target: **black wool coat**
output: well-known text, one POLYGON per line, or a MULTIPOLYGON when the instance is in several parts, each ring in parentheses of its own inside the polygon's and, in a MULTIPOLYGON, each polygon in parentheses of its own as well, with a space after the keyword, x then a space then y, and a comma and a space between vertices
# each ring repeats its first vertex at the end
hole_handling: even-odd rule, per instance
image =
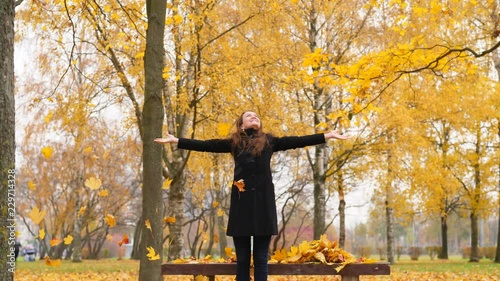
MULTIPOLYGON (((234 182, 243 179, 245 184, 245 191, 240 192, 237 187, 233 184, 231 192, 231 198, 228 225, 226 235, 233 236, 277 235, 277 218, 275 194, 270 164, 272 155, 274 152, 314 145, 325 143, 324 134, 313 134, 315 135, 299 136, 277 137, 270 135, 266 135, 269 141, 269 146, 266 146, 259 156, 252 155, 249 151, 241 149, 235 149, 233 154, 234 162, 234 182)), ((205 152, 226 153, 232 153, 231 140, 227 139, 196 140, 183 138, 179 138, 178 148, 205 152)))

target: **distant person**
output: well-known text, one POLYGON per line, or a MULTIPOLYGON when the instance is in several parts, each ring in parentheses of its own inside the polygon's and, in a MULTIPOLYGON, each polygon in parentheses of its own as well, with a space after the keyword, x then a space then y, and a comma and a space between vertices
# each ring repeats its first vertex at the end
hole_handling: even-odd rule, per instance
POLYGON ((15 260, 17 261, 17 257, 19 256, 19 251, 20 253, 21 246, 20 242, 16 241, 14 247, 15 260))
POLYGON ((330 138, 344 140, 349 137, 340 134, 336 131, 325 133, 302 136, 277 137, 262 131, 261 121, 256 113, 251 111, 244 111, 236 121, 236 130, 227 139, 197 140, 193 139, 179 138, 167 133, 165 138, 158 138, 153 141, 163 144, 177 143, 179 149, 185 149, 205 152, 226 153, 231 153, 234 160, 234 173, 228 224, 226 234, 233 237, 236 252, 237 264, 236 281, 250 281, 251 237, 253 237, 254 281, 267 281, 269 248, 271 236, 277 234, 277 218, 274 187, 270 165, 271 157, 274 152, 314 145, 323 144, 330 138))

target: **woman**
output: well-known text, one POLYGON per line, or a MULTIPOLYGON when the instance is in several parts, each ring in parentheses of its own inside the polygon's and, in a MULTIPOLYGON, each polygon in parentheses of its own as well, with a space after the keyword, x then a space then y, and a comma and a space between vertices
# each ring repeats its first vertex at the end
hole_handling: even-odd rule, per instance
POLYGON ((177 138, 167 133, 167 137, 154 140, 160 144, 177 143, 179 149, 184 149, 207 152, 226 153, 232 153, 234 161, 234 174, 227 231, 227 235, 233 237, 236 252, 237 264, 236 281, 250 281, 251 237, 253 237, 254 281, 267 281, 268 269, 267 263, 269 254, 269 247, 271 236, 277 234, 277 218, 274 188, 270 164, 273 152, 325 143, 329 139, 333 138, 342 140, 349 138, 334 131, 323 134, 316 134, 298 137, 275 137, 262 131, 261 123, 257 113, 250 111, 246 111, 236 120, 236 132, 232 133, 228 139, 197 140, 181 138, 177 138))

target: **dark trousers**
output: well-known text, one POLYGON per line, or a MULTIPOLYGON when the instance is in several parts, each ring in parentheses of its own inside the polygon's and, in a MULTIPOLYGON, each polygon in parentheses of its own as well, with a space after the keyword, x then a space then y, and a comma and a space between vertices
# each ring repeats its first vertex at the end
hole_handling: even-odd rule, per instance
MULTIPOLYGON (((267 281, 268 271, 268 266, 269 248, 271 236, 253 236, 253 250, 254 272, 255 281, 267 281)), ((236 254, 237 264, 236 281, 249 281, 250 279, 251 243, 251 236, 245 236, 243 237, 233 237, 236 254)))

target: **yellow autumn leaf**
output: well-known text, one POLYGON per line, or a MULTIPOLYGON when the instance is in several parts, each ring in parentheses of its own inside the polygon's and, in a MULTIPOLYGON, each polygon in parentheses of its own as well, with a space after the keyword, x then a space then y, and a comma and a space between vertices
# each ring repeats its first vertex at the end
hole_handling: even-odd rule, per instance
POLYGON ((241 179, 239 180, 234 182, 234 184, 238 189, 239 192, 244 192, 245 190, 245 184, 243 179, 241 179))
POLYGON ((111 242, 113 241, 113 236, 109 234, 107 236, 106 234, 106 239, 111 242))
POLYGON ((93 146, 89 146, 85 148, 82 152, 83 156, 84 155, 91 153, 93 148, 91 147, 93 146))
POLYGON ((164 217, 163 221, 166 223, 174 223, 176 222, 176 218, 174 217, 166 216, 168 217, 164 217))
POLYGON ((215 201, 213 202, 212 203, 212 207, 215 208, 220 204, 216 201, 215 201))
POLYGON ((225 247, 225 251, 224 249, 226 256, 226 257, 230 257, 234 254, 231 253, 233 253, 232 248, 228 247, 225 247))
POLYGON ((48 257, 46 257, 45 260, 45 265, 50 266, 59 266, 61 265, 61 261, 60 259, 54 260, 52 260, 48 257))
POLYGON ((34 224, 38 225, 44 218, 46 214, 46 211, 41 211, 35 206, 30 212, 28 215, 33 222, 34 224))
MULTIPOLYGON (((49 123, 52 119, 54 115, 54 111, 52 109, 44 118, 45 123, 49 123)), ((34 101, 37 102, 39 101, 34 101)))
POLYGON ((63 241, 59 239, 58 240, 55 236, 49 241, 51 246, 52 247, 53 247, 58 245, 63 241))
POLYGON ((42 241, 45 237, 45 233, 44 229, 40 229, 39 232, 38 238, 39 237, 42 241))
POLYGON ((85 212, 87 207, 85 206, 84 206, 80 208, 78 212, 78 215, 76 216, 81 217, 79 216, 84 215, 85 212))
POLYGON ((103 190, 99 192, 99 197, 104 197, 109 195, 109 191, 106 189, 103 190))
POLYGON ((152 234, 152 230, 151 225, 149 219, 146 219, 145 221, 145 225, 147 229, 149 229, 152 234))
POLYGON ((148 252, 149 253, 145 256, 147 256, 149 260, 159 260, 160 258, 159 254, 156 254, 156 253, 153 247, 146 247, 148 252))
POLYGON ((220 208, 218 208, 217 212, 217 216, 220 217, 224 215, 224 211, 220 208))
POLYGON ((70 235, 67 235, 63 240, 65 245, 70 245, 72 243, 73 239, 74 238, 70 235))
POLYGON ((172 181, 173 180, 168 178, 163 181, 162 189, 164 189, 164 190, 169 188, 171 184, 172 181))
POLYGON ((116 225, 116 220, 114 216, 110 214, 107 214, 104 219, 108 226, 113 227, 116 225))
POLYGON ((29 180, 27 184, 30 190, 34 190, 36 189, 36 185, 33 181, 29 180))
POLYGON ((101 185, 101 180, 97 178, 93 177, 91 177, 85 181, 85 186, 89 187, 90 189, 95 190, 99 189, 101 185))
POLYGON ((53 153, 53 148, 49 146, 48 146, 41 148, 41 152, 46 159, 50 159, 53 153))
POLYGON ((273 253, 275 254, 271 256, 271 259, 273 259, 279 262, 286 260, 287 256, 287 254, 286 249, 280 249, 282 250, 277 250, 273 253))
POLYGON ((208 277, 206 277, 202 275, 198 275, 195 277, 195 281, 204 281, 209 280, 208 277))

